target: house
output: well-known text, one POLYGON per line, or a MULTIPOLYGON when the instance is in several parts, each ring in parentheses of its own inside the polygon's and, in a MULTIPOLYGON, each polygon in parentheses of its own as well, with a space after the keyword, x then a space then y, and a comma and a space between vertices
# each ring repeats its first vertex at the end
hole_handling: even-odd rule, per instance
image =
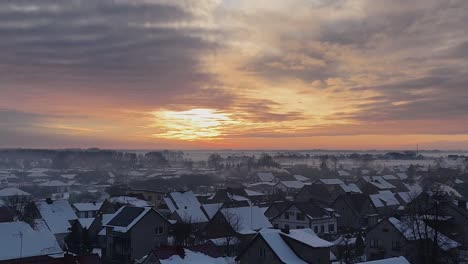
MULTIPOLYGON (((167 194, 163 201, 158 208, 158 212, 159 211, 170 219, 185 223, 194 224, 198 224, 208 223, 210 216, 206 214, 206 213, 202 207, 202 205, 192 191, 188 191, 186 192, 172 192, 167 194)), ((211 213, 211 207, 205 207, 211 213)))
POLYGON ((98 210, 99 211, 103 204, 103 202, 91 202, 89 203, 75 203, 72 205, 79 219, 80 218, 94 218, 97 214, 98 210))
POLYGON ((375 225, 377 222, 377 215, 378 211, 374 204, 368 195, 362 194, 358 194, 354 193, 352 194, 348 194, 340 195, 334 202, 331 206, 340 216, 337 220, 338 220, 338 228, 343 229, 359 229, 375 225))
POLYGON ((451 217, 448 224, 442 227, 443 231, 451 237, 454 240, 462 244, 461 245, 462 249, 468 250, 468 224, 467 226, 468 217, 467 202, 460 199, 456 205, 452 204, 448 206, 445 210, 444 215, 451 217))
POLYGON ((298 193, 306 184, 304 182, 295 180, 297 181, 279 181, 275 186, 276 192, 279 192, 288 195, 294 195, 298 193))
POLYGON ((330 249, 333 244, 320 238, 310 229, 291 230, 287 232, 283 232, 279 230, 264 229, 258 232, 236 259, 239 264, 279 264, 287 263, 304 264, 309 263, 326 264, 330 263, 330 249))
POLYGON ((388 190, 384 191, 380 191, 376 194, 369 195, 370 198, 374 206, 377 210, 377 211, 380 215, 389 216, 393 215, 401 205, 395 194, 388 190))
POLYGON ((141 195, 144 199, 144 200, 148 201, 154 205, 156 207, 162 202, 167 192, 150 190, 142 189, 131 189, 129 192, 130 195, 141 195))
MULTIPOLYGON (((275 229, 300 229, 309 228, 313 229, 315 233, 321 235, 326 233, 329 234, 335 234, 337 231, 337 217, 332 208, 324 208, 314 203, 308 202, 286 202, 282 210, 275 215, 269 218, 275 229)), ((270 215, 266 211, 265 215, 270 215)))
POLYGON ((264 214, 264 210, 256 206, 248 206, 244 207, 222 208, 215 214, 206 227, 204 231, 206 237, 211 238, 220 238, 228 236, 236 237, 242 240, 250 237, 256 234, 257 231, 263 228, 270 228, 273 226, 264 214))
POLYGON ((274 182, 259 182, 255 183, 247 184, 244 185, 247 189, 265 194, 266 195, 270 196, 275 194, 276 190, 275 185, 277 184, 274 182))
POLYGON ((53 193, 66 193, 70 192, 70 188, 71 184, 67 183, 57 180, 52 180, 50 181, 49 181, 39 184, 39 188, 40 187, 44 188, 53 193))
POLYGON ((309 201, 315 201, 327 205, 331 205, 335 201, 337 197, 343 194, 350 193, 361 193, 361 191, 357 185, 352 183, 348 185, 339 179, 321 179, 310 185, 305 185, 299 192, 296 196, 296 201, 306 202, 309 201))
POLYGON ((277 178, 270 172, 259 172, 254 176, 253 181, 254 182, 273 182, 277 181, 277 178))
POLYGON ((112 197, 108 200, 112 203, 118 205, 116 206, 121 206, 126 205, 138 207, 153 207, 153 204, 145 200, 141 199, 137 197, 129 196, 114 196, 116 197, 112 197))
POLYGON ((5 188, 0 190, 0 200, 6 201, 11 199, 13 198, 28 199, 32 196, 30 194, 19 189, 11 187, 7 188, 5 188))
POLYGON ((162 245, 167 244, 168 235, 170 224, 166 218, 150 207, 140 207, 124 206, 117 211, 104 227, 106 236, 106 246, 103 255, 106 261, 122 263, 131 263, 136 259, 140 259, 153 249, 162 245))
POLYGON ((358 180, 357 184, 364 193, 371 194, 375 194, 379 192, 379 191, 392 190, 396 189, 396 186, 387 181, 383 176, 363 176, 358 180))
POLYGON ((303 183, 311 182, 311 179, 307 177, 300 175, 293 175, 294 179, 298 181, 305 182, 303 183))
POLYGON ((42 256, 50 256, 48 255, 60 256, 63 252, 53 233, 48 229, 46 223, 42 220, 35 220, 35 228, 33 228, 27 223, 21 221, 0 223, 0 261, 11 261, 24 258, 42 256))
POLYGON ((56 238, 61 247, 65 244, 64 240, 66 236, 70 233, 71 224, 70 222, 78 219, 73 209, 67 200, 55 200, 47 199, 46 201, 42 201, 36 202, 36 206, 38 210, 40 215, 56 238))
POLYGON ((361 262, 357 264, 411 264, 405 257, 401 256, 400 257, 396 257, 385 259, 361 262))
MULTIPOLYGON (((401 221, 395 217, 390 217, 383 220, 373 227, 369 231, 366 235, 366 243, 365 254, 368 260, 373 260, 404 256, 413 264, 421 263, 420 254, 427 254, 421 248, 421 243, 431 243, 435 238, 435 231, 421 220, 415 221, 401 221)), ((461 245, 442 234, 438 232, 437 243, 441 251, 449 251, 457 248, 461 245)))

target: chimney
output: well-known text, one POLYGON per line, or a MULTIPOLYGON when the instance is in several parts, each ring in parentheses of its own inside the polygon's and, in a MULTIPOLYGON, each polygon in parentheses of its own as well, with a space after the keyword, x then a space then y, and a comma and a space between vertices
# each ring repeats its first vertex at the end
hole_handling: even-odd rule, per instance
POLYGON ((458 200, 458 207, 460 208, 467 209, 467 201, 463 200, 458 200))
POLYGON ((49 197, 47 198, 46 199, 46 203, 48 204, 52 204, 53 202, 53 200, 49 197))
POLYGON ((290 233, 290 230, 289 225, 285 225, 284 229, 282 231, 283 233, 288 234, 290 233))

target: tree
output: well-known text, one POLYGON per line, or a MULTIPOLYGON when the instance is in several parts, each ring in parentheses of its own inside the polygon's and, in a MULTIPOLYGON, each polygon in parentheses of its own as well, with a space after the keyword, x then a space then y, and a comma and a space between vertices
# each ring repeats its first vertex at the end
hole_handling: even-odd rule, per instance
POLYGON ((281 166, 268 154, 264 154, 258 159, 257 164, 260 167, 275 167, 277 168, 281 166))
POLYGON ((216 153, 213 153, 209 155, 207 163, 208 163, 208 167, 213 169, 218 170, 222 168, 222 163, 223 159, 220 155, 216 153))
POLYGON ((67 249, 67 250, 76 254, 85 254, 90 252, 90 245, 89 236, 88 232, 86 228, 82 229, 78 221, 77 220, 72 223, 70 230, 70 233, 65 237, 65 241, 67 249))
POLYGON ((231 249, 231 246, 234 239, 236 239, 239 230, 241 229, 242 225, 242 220, 240 216, 229 210, 224 210, 222 214, 223 214, 225 220, 222 224, 222 228, 224 231, 225 247, 226 252, 225 250, 227 256, 229 256, 233 253, 231 249))
POLYGON ((11 210, 13 216, 13 220, 18 221, 22 221, 34 226, 34 221, 38 216, 37 209, 35 205, 28 196, 21 196, 13 196, 6 199, 6 204, 11 210))
POLYGON ((149 152, 145 154, 145 161, 147 166, 152 167, 166 167, 170 164, 169 163, 165 156, 160 152, 149 152))
POLYGON ((434 190, 429 194, 424 191, 421 195, 411 194, 412 202, 407 207, 401 220, 404 228, 412 237, 417 243, 418 251, 411 254, 416 254, 416 258, 423 263, 451 263, 448 261, 454 257, 451 252, 440 250, 449 244, 451 241, 444 241, 440 238, 445 236, 441 232, 445 224, 444 218, 447 207, 451 204, 451 199, 447 193, 439 190, 434 190))

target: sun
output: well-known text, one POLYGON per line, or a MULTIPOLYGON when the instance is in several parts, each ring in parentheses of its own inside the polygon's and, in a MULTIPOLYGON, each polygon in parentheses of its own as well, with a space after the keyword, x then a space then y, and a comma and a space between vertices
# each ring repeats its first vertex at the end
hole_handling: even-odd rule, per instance
POLYGON ((209 139, 221 138, 226 128, 231 125, 238 123, 238 121, 233 120, 230 114, 213 109, 198 108, 184 111, 158 111, 152 112, 155 123, 154 127, 158 129, 158 133, 153 134, 154 137, 170 139, 175 139, 191 141, 209 139))

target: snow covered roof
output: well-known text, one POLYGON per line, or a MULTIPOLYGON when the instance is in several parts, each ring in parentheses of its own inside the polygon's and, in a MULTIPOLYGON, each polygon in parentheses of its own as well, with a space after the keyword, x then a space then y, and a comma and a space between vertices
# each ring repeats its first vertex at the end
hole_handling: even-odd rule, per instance
POLYGON ((286 236, 295 240, 303 243, 309 246, 316 248, 326 248, 334 246, 334 244, 322 239, 315 234, 310 228, 305 228, 307 229, 302 229, 290 230, 289 234, 287 233, 282 233, 282 235, 286 236))
MULTIPOLYGON (((434 231, 431 227, 427 225, 421 220, 417 220, 413 221, 413 220, 407 222, 403 222, 393 217, 391 217, 387 220, 408 240, 430 239, 433 240, 435 235, 434 231)), ((458 242, 452 240, 444 235, 439 233, 437 237, 437 243, 442 250, 447 250, 461 246, 458 242)))
POLYGON ((384 259, 371 261, 361 262, 357 264, 411 264, 405 257, 401 256, 397 257, 396 257, 384 259))
POLYGON ((36 177, 34 178, 43 177, 49 177, 48 175, 41 171, 34 171, 27 175, 27 177, 36 177))
POLYGON ((168 206, 172 213, 173 212, 178 209, 195 208, 200 208, 201 204, 200 203, 192 191, 188 191, 186 192, 173 192, 169 193, 167 199, 164 199, 164 200, 168 206))
POLYGON ((281 181, 277 183, 279 184, 283 184, 285 187, 293 189, 301 189, 305 184, 303 182, 299 181, 281 181))
POLYGON ((400 204, 397 198, 396 200, 395 194, 390 191, 386 190, 388 191, 381 191, 377 194, 375 194, 369 195, 371 200, 375 207, 379 208, 379 207, 400 205, 400 204))
POLYGON ((39 184, 39 186, 48 187, 53 187, 66 186, 70 186, 70 184, 62 182, 63 181, 55 180, 51 180, 53 181, 49 181, 39 184))
POLYGON ((461 198, 463 197, 458 191, 451 187, 447 185, 443 184, 435 184, 437 185, 432 188, 433 193, 434 192, 443 192, 451 196, 453 196, 457 198, 461 198))
POLYGON ((78 174, 64 174, 60 175, 61 177, 67 179, 71 180, 75 178, 77 175, 78 174))
POLYGON ((136 198, 137 197, 123 196, 115 196, 117 197, 112 197, 109 199, 111 203, 115 203, 131 205, 137 207, 151 207, 153 206, 150 202, 136 198))
POLYGON ((307 262, 298 257, 285 241, 284 241, 280 235, 281 231, 272 229, 267 230, 262 230, 259 234, 271 248, 276 255, 280 258, 283 263, 298 264, 306 264, 307 262))
POLYGON ((251 190, 245 189, 246 194, 250 197, 251 196, 264 196, 265 194, 251 190))
POLYGON ((362 193, 362 192, 359 187, 355 184, 353 183, 349 183, 351 184, 340 184, 340 186, 345 192, 350 193, 362 193))
POLYGON ((207 217, 200 207, 188 207, 190 208, 178 209, 175 212, 180 218, 184 223, 201 223, 208 222, 209 219, 207 217))
POLYGON ((255 183, 246 184, 243 186, 250 187, 261 186, 263 185, 274 186, 277 184, 274 182, 259 182, 255 183))
POLYGON ((454 184, 460 184, 464 183, 464 181, 457 178, 457 180, 456 178, 454 182, 456 183, 454 184))
POLYGON ((22 257, 28 257, 48 255, 62 254, 63 252, 58 243, 55 237, 41 220, 36 220, 36 230, 34 229, 28 224, 24 222, 8 222, 0 223, 0 260, 16 259, 22 257), (22 243, 22 248, 21 253, 19 245, 22 243))
POLYGON ((30 194, 19 189, 15 188, 5 188, 0 190, 0 197, 4 197, 19 196, 30 196, 30 194))
POLYGON ((108 222, 109 223, 102 225, 108 227, 112 227, 114 231, 125 233, 128 231, 142 218, 152 209, 149 207, 143 207, 123 206, 118 210, 108 222))
POLYGON ((408 177, 408 175, 406 173, 402 172, 398 173, 396 173, 396 176, 402 180, 406 180, 408 177))
POLYGON ((351 174, 348 172, 343 170, 339 170, 338 173, 339 176, 342 177, 349 177, 351 174))
POLYGON ((257 173, 257 175, 258 179, 262 182, 270 182, 274 180, 275 178, 275 176, 270 172, 261 172, 257 173))
POLYGON ((397 176, 393 175, 383 175, 382 178, 386 180, 398 180, 399 178, 397 176))
POLYGON ((403 183, 403 185, 407 188, 410 193, 419 194, 423 191, 423 189, 420 185, 416 183, 412 184, 407 183, 403 183))
POLYGON ((231 219, 239 226, 236 226, 237 232, 243 234, 250 234, 257 233, 254 231, 264 228, 268 228, 272 227, 272 225, 264 214, 262 209, 256 206, 250 206, 248 207, 242 207, 224 208, 220 210, 223 215, 227 218, 231 219))
POLYGON ((74 203, 73 206, 78 211, 98 211, 101 207, 103 203, 101 202, 97 203, 74 203))
POLYGON ((338 185, 345 184, 342 180, 338 179, 321 179, 317 180, 324 184, 331 185, 338 185))
POLYGON ((205 212, 210 220, 219 210, 220 210, 223 205, 222 203, 216 203, 212 204, 203 204, 202 207, 205 212))
MULTIPOLYGON (((211 242, 217 246, 223 246, 227 245, 227 238, 223 237, 225 238, 210 239, 211 242)), ((231 245, 239 244, 240 242, 239 238, 233 237, 229 243, 231 245)))
POLYGON ((295 175, 293 176, 296 180, 304 182, 310 181, 310 179, 304 176, 300 175, 295 175))
POLYGON ((397 188, 395 186, 391 184, 387 181, 381 176, 363 176, 362 178, 367 182, 373 185, 382 190, 397 188))
POLYGON ((67 200, 56 200, 49 204, 45 201, 36 202, 36 206, 45 222, 46 222, 53 234, 57 234, 70 233, 69 229, 71 226, 69 221, 77 219, 76 214, 67 200))

